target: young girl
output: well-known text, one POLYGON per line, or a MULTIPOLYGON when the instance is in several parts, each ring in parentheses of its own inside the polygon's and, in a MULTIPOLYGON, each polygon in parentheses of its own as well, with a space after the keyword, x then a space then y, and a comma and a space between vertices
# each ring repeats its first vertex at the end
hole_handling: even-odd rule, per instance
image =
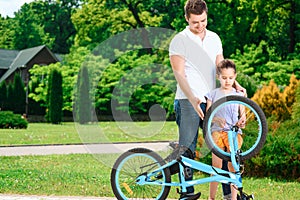
MULTIPOLYGON (((207 101, 207 109, 216 101, 221 98, 225 96, 232 95, 239 95, 243 96, 243 93, 237 91, 234 87, 236 76, 236 67, 233 61, 226 59, 218 63, 217 70, 217 78, 220 82, 221 86, 211 91, 210 93, 206 95, 207 101)), ((227 133, 226 130, 226 122, 231 124, 244 123, 245 119, 245 115, 243 113, 242 108, 236 105, 227 105, 231 108, 226 108, 218 113, 217 112, 217 117, 213 118, 214 124, 212 130, 213 134, 213 138, 215 142, 219 147, 225 151, 230 152, 227 133), (240 114, 241 119, 237 119, 240 114), (233 110, 234 114, 231 114, 233 110)), ((218 182, 211 182, 210 185, 210 200, 214 200, 218 186, 218 182)), ((219 168, 222 168, 222 160, 214 154, 212 154, 212 166, 219 168)), ((233 200, 237 199, 237 190, 231 185, 231 195, 233 200)), ((242 139, 241 134, 238 134, 238 145, 240 149, 242 143, 242 139)), ((230 161, 228 167, 229 171, 234 172, 234 169, 230 161)))

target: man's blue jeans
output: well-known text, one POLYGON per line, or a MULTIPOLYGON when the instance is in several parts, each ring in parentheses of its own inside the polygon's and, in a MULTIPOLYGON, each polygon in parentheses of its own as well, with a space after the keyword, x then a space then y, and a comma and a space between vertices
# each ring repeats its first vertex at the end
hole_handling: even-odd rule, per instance
MULTIPOLYGON (((203 122, 196 112, 191 104, 188 99, 175 99, 174 103, 174 107, 176 119, 176 122, 178 126, 179 130, 179 145, 183 145, 190 148, 194 155, 195 155, 195 151, 197 143, 199 126, 202 130, 203 126, 203 122)), ((223 194, 224 195, 226 195, 231 193, 230 186, 226 184, 222 184, 223 194)), ((201 102, 200 106, 204 114, 206 113, 206 104, 201 102)), ((229 171, 228 170, 227 165, 227 161, 223 161, 222 169, 229 171)), ((188 193, 193 193, 194 191, 194 187, 190 187, 186 189, 188 193)), ((190 177, 185 180, 192 180, 193 176, 190 177)))
MULTIPOLYGON (((175 109, 176 122, 178 126, 179 130, 179 145, 182 145, 188 147, 193 153, 195 156, 195 151, 198 137, 198 133, 199 127, 203 128, 202 127, 203 122, 192 106, 188 99, 181 99, 177 100, 177 98, 174 102, 174 111, 175 109)), ((188 187, 187 189, 187 193, 193 193, 194 191, 194 187, 188 187)), ((202 103, 201 104, 200 106, 202 110, 205 113, 206 108, 206 104, 202 103)), ((186 180, 191 180, 193 179, 193 175, 191 177, 186 178, 186 180)))

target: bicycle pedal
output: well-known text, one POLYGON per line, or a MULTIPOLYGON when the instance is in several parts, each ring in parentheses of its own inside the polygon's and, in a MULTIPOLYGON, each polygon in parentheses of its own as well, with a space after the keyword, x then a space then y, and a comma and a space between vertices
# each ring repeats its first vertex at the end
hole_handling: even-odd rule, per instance
POLYGON ((200 198, 201 194, 201 192, 197 192, 199 193, 194 194, 196 193, 189 193, 181 194, 179 200, 196 200, 200 198))

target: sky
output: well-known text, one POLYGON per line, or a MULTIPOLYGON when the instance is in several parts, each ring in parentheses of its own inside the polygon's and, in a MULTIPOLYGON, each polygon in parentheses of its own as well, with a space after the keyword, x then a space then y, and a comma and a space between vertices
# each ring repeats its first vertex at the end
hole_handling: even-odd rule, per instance
POLYGON ((10 16, 8 17, 14 17, 14 12, 16 12, 20 9, 23 4, 28 3, 33 1, 35 0, 0 0, 0 13, 2 17, 10 16))

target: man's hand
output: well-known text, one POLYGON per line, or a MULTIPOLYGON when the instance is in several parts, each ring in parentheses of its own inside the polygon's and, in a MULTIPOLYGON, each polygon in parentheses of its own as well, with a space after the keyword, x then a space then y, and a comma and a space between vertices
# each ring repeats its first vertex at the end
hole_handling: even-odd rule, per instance
POLYGON ((199 116, 203 121, 204 118, 204 114, 200 106, 201 102, 201 100, 199 98, 195 97, 193 97, 193 98, 189 100, 192 105, 199 116))
POLYGON ((243 93, 245 98, 246 96, 247 98, 247 93, 246 89, 241 86, 237 81, 235 81, 234 86, 234 88, 238 91, 243 93))

